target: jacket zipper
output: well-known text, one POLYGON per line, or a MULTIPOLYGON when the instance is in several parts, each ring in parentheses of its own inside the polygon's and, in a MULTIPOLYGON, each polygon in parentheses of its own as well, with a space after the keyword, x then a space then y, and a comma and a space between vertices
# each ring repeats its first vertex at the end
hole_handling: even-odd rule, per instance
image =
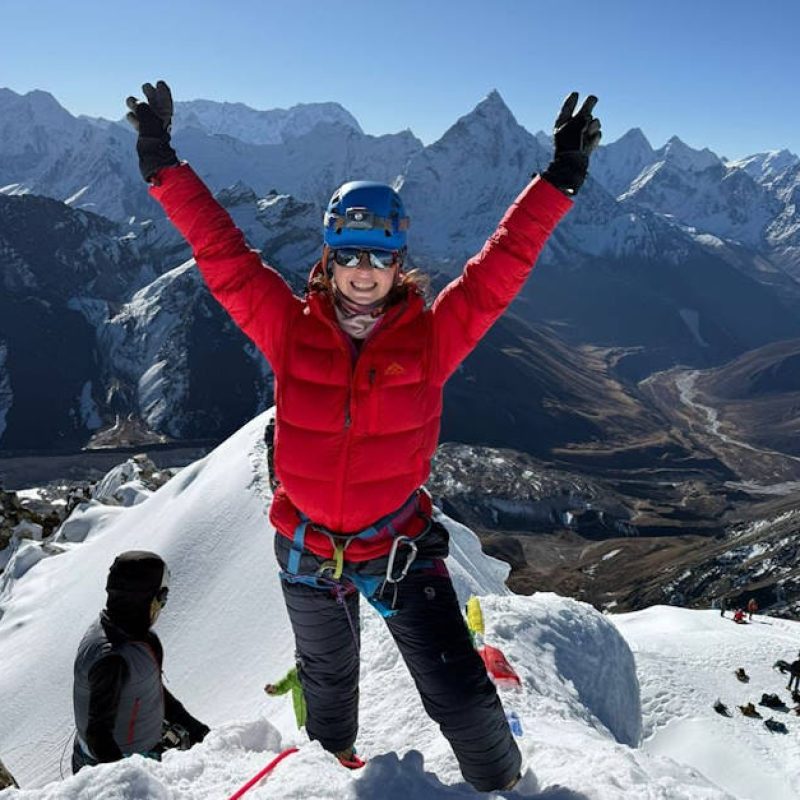
MULTIPOLYGON (((131 746, 133 742, 135 733, 135 727, 141 704, 141 698, 137 697, 134 702, 134 704, 129 722, 128 731, 127 745, 131 746)), ((159 675, 162 676, 163 672, 162 666, 159 662, 155 652, 149 642, 143 641, 141 642, 154 662, 159 671, 159 675)), ((163 680, 160 680, 162 699, 162 705, 164 702, 164 691, 163 680)))
POLYGON ((134 702, 133 708, 129 722, 128 729, 127 745, 131 746, 134 740, 135 730, 135 726, 139 711, 141 699, 137 697, 134 702))
MULTIPOLYGON (((340 526, 343 515, 343 494, 341 489, 349 464, 352 417, 351 409, 353 396, 353 387, 357 373, 359 361, 363 363, 362 359, 366 349, 387 326, 385 319, 380 327, 370 339, 364 343, 361 350, 354 360, 345 331, 323 311, 322 315, 329 325, 335 329, 339 343, 350 361, 350 373, 346 399, 344 429, 346 437, 342 458, 342 469, 339 479, 339 485, 337 491, 341 501, 336 511, 336 516, 340 526)), ((367 375, 371 386, 374 381, 375 377, 375 371, 373 367, 367 375)), ((397 317, 403 315, 398 313, 397 317)))

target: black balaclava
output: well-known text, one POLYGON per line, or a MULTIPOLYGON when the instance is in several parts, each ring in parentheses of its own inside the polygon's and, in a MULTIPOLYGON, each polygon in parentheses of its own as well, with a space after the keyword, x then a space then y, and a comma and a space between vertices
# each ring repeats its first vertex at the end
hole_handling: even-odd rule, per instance
POLYGON ((117 556, 109 571, 106 587, 107 594, 106 613, 111 622, 124 630, 127 634, 137 637, 144 637, 150 627, 150 613, 151 603, 160 590, 166 567, 165 563, 157 554, 146 551, 127 551, 117 556))

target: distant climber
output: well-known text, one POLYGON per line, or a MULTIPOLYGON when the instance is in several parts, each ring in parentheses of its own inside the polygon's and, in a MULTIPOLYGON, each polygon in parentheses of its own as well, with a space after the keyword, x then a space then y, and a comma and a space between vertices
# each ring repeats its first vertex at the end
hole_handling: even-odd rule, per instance
POLYGON ((187 747, 202 741, 209 731, 208 727, 188 713, 181 703, 164 687, 162 678, 163 648, 158 637, 151 629, 167 601, 170 570, 158 555, 145 551, 128 551, 117 556, 110 569, 106 584, 107 598, 106 607, 88 629, 81 642, 75 659, 73 697, 76 731, 73 747, 72 764, 73 773, 86 766, 115 761, 134 754, 140 754, 159 760, 165 747, 174 746, 173 742, 162 743, 164 725, 186 731, 188 738, 187 747))
POLYGON ((268 684, 264 687, 264 691, 270 696, 279 696, 291 691, 294 713, 298 729, 304 728, 306 721, 306 705, 302 687, 298 675, 297 668, 293 667, 288 671, 284 677, 274 684, 268 684))
POLYGON ((800 653, 798 653, 798 658, 789 665, 789 672, 790 676, 787 688, 789 691, 794 692, 800 691, 800 653))
POLYGON ((753 614, 757 613, 759 608, 757 600, 751 597, 747 604, 748 619, 752 621, 753 614))
POLYGON ((737 608, 733 616, 733 621, 738 624, 744 624, 746 623, 744 610, 740 608, 737 608))

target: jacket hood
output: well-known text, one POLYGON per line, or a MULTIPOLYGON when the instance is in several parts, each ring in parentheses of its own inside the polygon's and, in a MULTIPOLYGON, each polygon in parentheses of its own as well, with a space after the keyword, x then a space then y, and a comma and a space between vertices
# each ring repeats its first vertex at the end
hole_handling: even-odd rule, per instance
POLYGON ((127 551, 117 556, 109 571, 106 587, 107 594, 106 613, 109 619, 128 633, 135 636, 144 636, 150 627, 150 610, 151 604, 161 588, 165 574, 166 564, 157 554, 146 551, 127 551))

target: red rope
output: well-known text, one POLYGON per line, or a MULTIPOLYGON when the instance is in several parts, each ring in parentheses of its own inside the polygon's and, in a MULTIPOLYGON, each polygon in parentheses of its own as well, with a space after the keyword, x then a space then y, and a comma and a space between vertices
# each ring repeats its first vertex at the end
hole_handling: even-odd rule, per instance
POLYGON ((245 793, 265 777, 286 757, 298 751, 298 748, 292 747, 282 752, 231 796, 227 800, 237 800, 242 797, 245 793))

